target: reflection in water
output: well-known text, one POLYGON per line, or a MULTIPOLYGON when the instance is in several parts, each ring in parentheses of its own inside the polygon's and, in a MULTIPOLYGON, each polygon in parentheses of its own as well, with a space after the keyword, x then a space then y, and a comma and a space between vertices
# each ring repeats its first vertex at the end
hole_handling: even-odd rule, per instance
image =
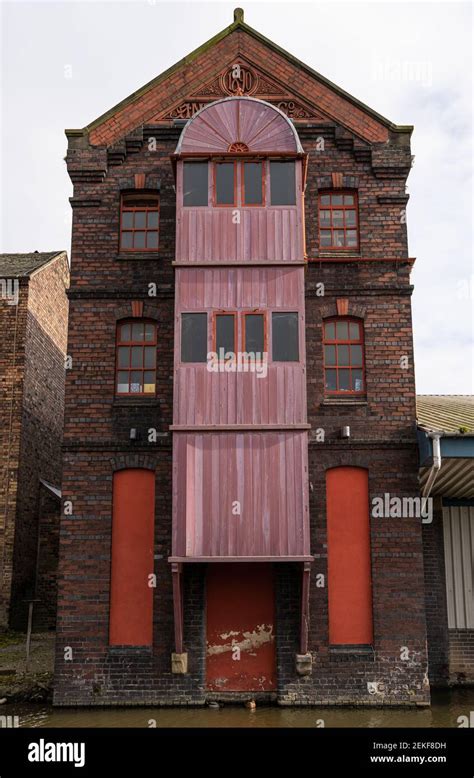
POLYGON ((347 727, 368 728, 391 727, 417 728, 442 727, 457 728, 459 715, 469 716, 470 711, 474 710, 474 688, 440 691, 432 693, 432 707, 419 709, 383 708, 314 707, 310 708, 258 707, 255 711, 248 710, 243 705, 235 706, 226 705, 220 709, 198 708, 93 708, 71 709, 29 704, 7 705, 2 708, 2 713, 9 716, 19 716, 21 727, 148 727, 156 723, 156 727, 278 727, 284 728, 299 727, 317 727, 323 721, 325 727, 347 727))

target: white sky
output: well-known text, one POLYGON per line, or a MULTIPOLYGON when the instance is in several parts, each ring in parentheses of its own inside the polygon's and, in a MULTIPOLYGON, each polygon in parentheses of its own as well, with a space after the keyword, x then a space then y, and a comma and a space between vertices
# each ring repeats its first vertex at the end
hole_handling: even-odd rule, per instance
MULTIPOLYGON (((471 3, 441 2, 278 2, 242 2, 246 22, 335 83, 397 124, 415 124, 411 148, 417 159, 409 178, 410 200, 408 206, 409 254, 418 258, 412 277, 416 289, 413 298, 417 392, 423 393, 473 394, 474 279, 472 229, 472 11, 471 3)), ((81 128, 231 23, 236 2, 162 2, 158 0, 31 2, 1 2, 1 101, 0 252, 70 249, 70 211, 68 198, 73 192, 63 159, 67 150, 64 128, 81 128)))

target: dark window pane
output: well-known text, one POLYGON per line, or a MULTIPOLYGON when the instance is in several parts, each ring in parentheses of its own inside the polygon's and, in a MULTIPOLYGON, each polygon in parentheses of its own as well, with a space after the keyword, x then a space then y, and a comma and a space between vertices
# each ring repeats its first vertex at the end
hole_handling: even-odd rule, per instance
POLYGON ((296 312, 287 313, 285 312, 272 313, 272 357, 274 361, 299 361, 298 316, 296 312))
POLYGON ((348 391, 350 388, 350 370, 346 369, 338 369, 339 388, 338 386, 339 391, 348 391))
POLYGON ((326 345, 325 348, 325 364, 328 365, 335 365, 336 363, 336 347, 331 345, 326 345))
POLYGON ((134 248, 145 248, 145 232, 135 232, 134 235, 134 248))
POLYGON ((147 248, 150 249, 154 248, 158 248, 158 233, 156 232, 148 232, 147 235, 147 248))
POLYGON ((190 163, 184 163, 183 184, 183 202, 184 206, 200 206, 208 204, 208 162, 190 163))
POLYGON ((336 332, 337 340, 348 340, 348 323, 346 322, 337 322, 336 325, 336 332))
POLYGON ((234 205, 234 178, 235 166, 233 162, 228 163, 217 163, 215 167, 216 185, 216 203, 220 205, 234 205))
POLYGON ((147 323, 145 326, 145 341, 150 342, 154 340, 155 338, 155 325, 151 324, 152 323, 147 323))
POLYGON ((362 365, 362 347, 359 345, 350 346, 351 361, 351 365, 362 365))
POLYGON ((245 349, 247 352, 263 354, 265 346, 264 345, 264 314, 247 314, 245 317, 245 349))
POLYGON ((349 366, 349 346, 345 345, 339 345, 337 348, 337 357, 339 366, 349 366))
POLYGON ((326 340, 334 340, 335 338, 335 323, 328 323, 324 325, 325 337, 326 340))
POLYGON ((342 247, 345 245, 344 240, 344 231, 342 230, 334 230, 333 235, 333 245, 335 246, 342 247))
POLYGON ((322 230, 321 233, 320 244, 322 247, 327 246, 331 246, 331 232, 328 230, 322 230))
POLYGON ((207 362, 207 313, 182 313, 181 342, 181 358, 182 362, 207 362))
POLYGON ((349 325, 350 339, 353 340, 359 340, 360 338, 360 326, 358 323, 352 322, 349 325))
POLYGON ((118 352, 118 360, 117 358, 118 367, 126 368, 129 366, 130 352, 129 347, 119 347, 118 352))
POLYGON ((356 215, 355 211, 351 210, 347 210, 346 212, 345 210, 345 222, 348 227, 356 226, 356 215))
POLYGON ((148 212, 147 219, 147 223, 148 229, 157 229, 158 227, 158 212, 156 211, 150 211, 152 212, 148 212))
POLYGON ((130 324, 125 324, 121 326, 120 333, 120 340, 123 341, 129 341, 131 332, 130 324))
POLYGON ((154 371, 145 371, 144 376, 144 393, 155 393, 155 375, 154 371))
POLYGON ((333 227, 342 227, 343 225, 343 211, 341 210, 335 210, 332 212, 333 222, 333 227))
POLYGON ((220 349, 224 349, 224 353, 235 351, 234 332, 234 328, 235 320, 233 315, 216 315, 216 351, 220 359, 221 357, 220 349))
POLYGON ((344 204, 347 205, 353 205, 354 203, 354 196, 352 195, 344 195, 344 204))
POLYGON ((128 249, 133 247, 133 233, 129 232, 123 232, 121 242, 122 248, 128 249))
POLYGON ((296 201, 295 172, 295 164, 292 160, 287 162, 270 162, 271 205, 294 205, 296 201))
POLYGON ((330 227, 330 211, 328 210, 321 210, 319 214, 320 218, 320 222, 321 226, 330 227))
POLYGON ((326 389, 334 391, 337 389, 336 379, 337 371, 334 369, 330 369, 325 371, 325 385, 326 389))
POLYGON ((144 229, 146 226, 146 212, 142 211, 137 211, 135 212, 135 216, 134 225, 135 229, 144 229))
POLYGON ((357 234, 356 230, 348 230, 346 234, 346 238, 347 246, 348 246, 352 247, 357 246, 357 234))
POLYGON ((132 340, 135 341, 143 341, 144 337, 144 324, 142 323, 137 322, 132 324, 132 340))
POLYGON ((129 381, 129 376, 128 372, 124 372, 120 371, 122 372, 118 372, 117 379, 117 393, 129 393, 129 386, 128 379, 129 381))
POLYGON ((341 206, 343 203, 343 196, 341 195, 333 195, 332 194, 331 199, 332 206, 341 206))
POLYGON ((244 173, 244 203, 250 205, 255 205, 262 204, 263 200, 263 196, 262 177, 263 171, 261 162, 250 162, 243 165, 244 173))
POLYGON ((363 391, 364 387, 363 386, 363 379, 362 370, 356 369, 351 371, 352 375, 352 389, 355 391, 363 391))
POLYGON ((125 228, 132 228, 133 226, 133 213, 131 212, 123 212, 122 215, 122 227, 125 228))
POLYGON ((156 347, 146 347, 144 350, 144 368, 154 368, 156 361, 156 347))
POLYGON ((131 366, 138 368, 143 366, 143 349, 140 345, 135 347, 132 347, 131 352, 131 366))
POLYGON ((143 390, 143 381, 142 383, 143 376, 140 371, 135 371, 130 374, 130 393, 141 393, 143 390))
POLYGON ((320 199, 321 206, 322 205, 326 206, 330 205, 330 196, 328 195, 322 195, 320 199))

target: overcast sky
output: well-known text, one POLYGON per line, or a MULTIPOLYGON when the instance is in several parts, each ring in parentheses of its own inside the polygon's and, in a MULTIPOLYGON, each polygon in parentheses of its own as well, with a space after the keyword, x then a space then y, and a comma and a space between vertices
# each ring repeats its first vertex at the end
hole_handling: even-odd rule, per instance
MULTIPOLYGON (((473 393, 474 276, 472 229, 472 11, 471 3, 393 2, 272 2, 242 2, 246 22, 332 81, 397 124, 415 124, 411 148, 416 157, 409 179, 408 227, 410 256, 418 258, 411 278, 416 287, 413 299, 417 393, 473 393)), ((54 2, 17 2, 1 2, 2 72, 0 252, 70 250, 70 198, 72 189, 63 159, 67 150, 64 128, 81 128, 231 23, 236 2, 162 2, 158 0, 54 2)))

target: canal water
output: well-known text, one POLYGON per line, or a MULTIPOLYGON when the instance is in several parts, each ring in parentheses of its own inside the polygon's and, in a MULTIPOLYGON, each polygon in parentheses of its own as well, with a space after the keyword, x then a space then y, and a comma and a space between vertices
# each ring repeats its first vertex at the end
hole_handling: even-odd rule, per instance
POLYGON ((207 707, 199 708, 81 708, 55 708, 51 706, 28 704, 7 704, 0 708, 0 715, 19 716, 19 727, 90 727, 94 728, 111 727, 162 727, 166 728, 199 727, 277 727, 281 728, 302 727, 333 727, 378 728, 382 727, 411 728, 456 728, 460 726, 459 716, 474 719, 474 688, 432 692, 432 707, 419 709, 389 708, 350 708, 346 707, 310 708, 292 708, 261 706, 252 711, 241 705, 237 706, 225 705, 217 709, 207 707))

